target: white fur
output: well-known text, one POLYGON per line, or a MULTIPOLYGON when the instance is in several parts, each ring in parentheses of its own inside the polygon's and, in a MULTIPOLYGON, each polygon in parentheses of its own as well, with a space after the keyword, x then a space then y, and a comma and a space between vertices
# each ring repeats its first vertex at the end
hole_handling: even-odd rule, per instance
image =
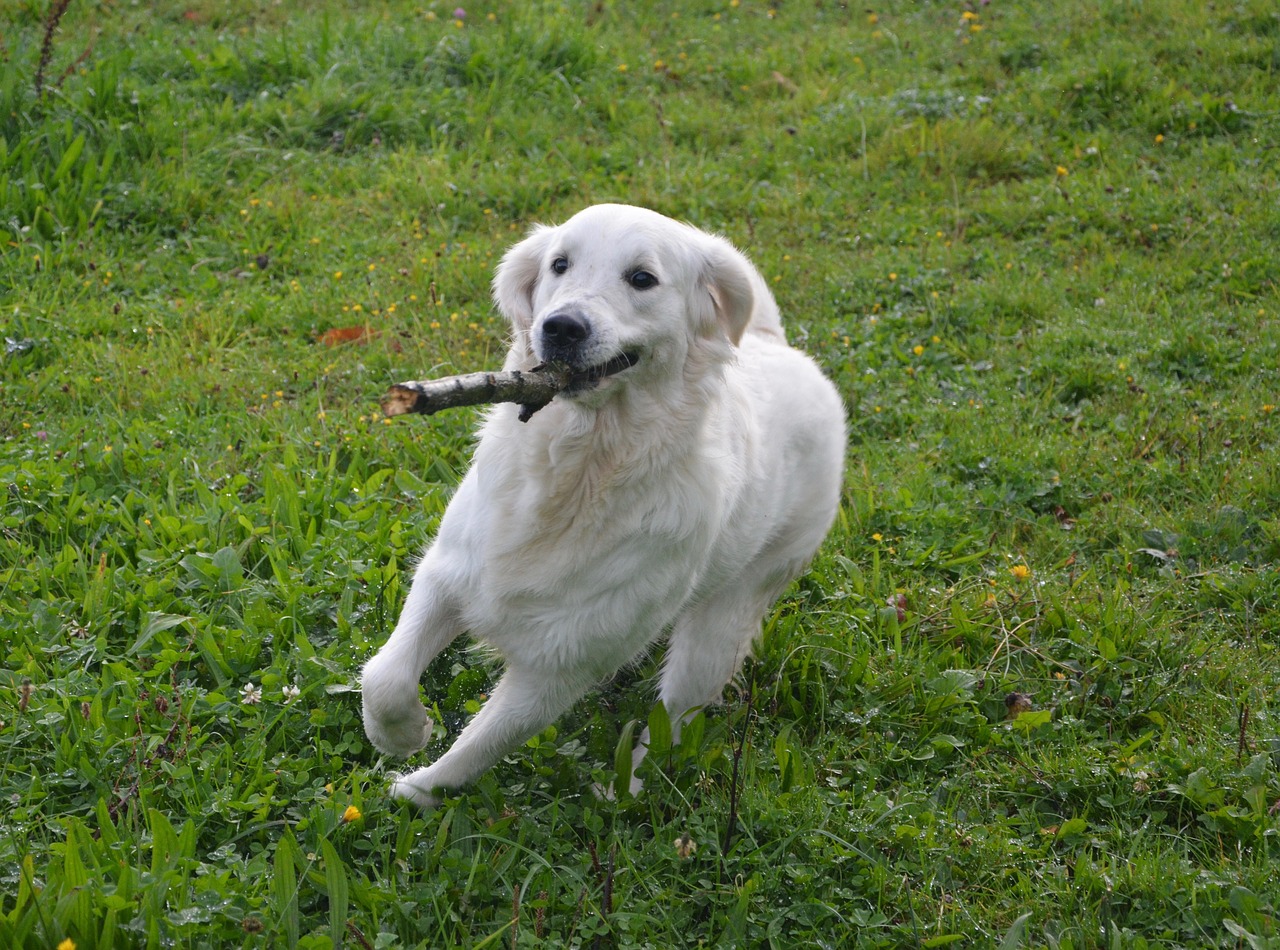
POLYGON ((786 344, 775 301, 759 272, 726 241, 642 208, 599 204, 556 227, 539 227, 506 254, 494 279, 494 298, 514 328, 507 369, 528 369, 542 360, 547 316, 572 311, 590 323, 583 359, 597 365, 624 351, 640 354, 640 362, 583 393, 561 395, 523 424, 513 404, 490 410, 473 460, 417 570, 401 618, 384 648, 366 664, 363 675, 364 724, 372 744, 389 754, 410 755, 427 742, 433 726, 419 699, 419 679, 429 662, 464 630, 502 655, 506 671, 481 710, 437 762, 397 779, 392 793, 429 806, 437 789, 462 786, 553 721, 584 693, 670 632, 659 692, 676 729, 689 711, 716 701, 750 649, 770 604, 807 565, 829 528, 838 505, 845 440, 842 400, 812 361, 786 344), (627 278, 638 267, 657 277, 658 286, 637 290, 627 278), (559 275, 551 265, 559 258, 570 265, 559 275))

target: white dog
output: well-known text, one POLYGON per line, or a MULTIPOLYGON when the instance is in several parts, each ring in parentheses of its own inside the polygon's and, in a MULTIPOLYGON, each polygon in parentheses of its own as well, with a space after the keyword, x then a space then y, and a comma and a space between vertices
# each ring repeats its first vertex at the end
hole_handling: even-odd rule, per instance
POLYGON ((729 242, 642 208, 599 204, 556 227, 537 227, 502 259, 494 281, 494 299, 513 327, 513 341, 504 368, 513 370, 559 360, 580 371, 580 382, 523 423, 514 404, 490 410, 468 470, 418 568, 402 614, 387 644, 363 669, 363 717, 367 736, 383 752, 409 756, 429 740, 433 725, 419 698, 419 678, 432 660, 464 630, 502 656, 506 671, 481 710, 437 762, 395 780, 391 793, 430 806, 437 790, 461 787, 558 717, 588 690, 670 633, 659 689, 677 737, 682 718, 717 700, 757 637, 768 608, 811 559, 834 519, 841 487, 845 432, 841 397, 812 361, 786 343, 775 301, 759 272, 729 242))

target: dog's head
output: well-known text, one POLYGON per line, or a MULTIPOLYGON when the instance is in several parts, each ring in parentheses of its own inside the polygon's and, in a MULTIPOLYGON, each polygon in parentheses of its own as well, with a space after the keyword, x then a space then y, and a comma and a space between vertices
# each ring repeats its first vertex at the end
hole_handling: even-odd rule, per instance
POLYGON ((776 308, 762 279, 745 257, 725 240, 647 210, 623 205, 596 205, 581 212, 558 227, 539 226, 504 256, 493 281, 494 300, 512 325, 514 337, 509 369, 553 361, 568 364, 590 382, 585 388, 613 386, 615 380, 661 379, 684 370, 690 358, 719 363, 727 360, 754 315, 763 312, 776 324, 776 308))

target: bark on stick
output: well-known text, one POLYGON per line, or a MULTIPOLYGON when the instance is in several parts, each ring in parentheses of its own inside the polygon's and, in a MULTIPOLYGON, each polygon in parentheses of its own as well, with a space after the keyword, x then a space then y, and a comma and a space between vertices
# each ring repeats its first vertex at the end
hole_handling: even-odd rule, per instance
POLYGON ((445 377, 434 380, 409 381, 394 385, 385 394, 381 403, 384 414, 388 417, 410 413, 432 414, 447 408, 505 402, 512 402, 521 404, 520 420, 525 421, 574 381, 574 374, 566 365, 550 364, 528 371, 483 372, 445 377))

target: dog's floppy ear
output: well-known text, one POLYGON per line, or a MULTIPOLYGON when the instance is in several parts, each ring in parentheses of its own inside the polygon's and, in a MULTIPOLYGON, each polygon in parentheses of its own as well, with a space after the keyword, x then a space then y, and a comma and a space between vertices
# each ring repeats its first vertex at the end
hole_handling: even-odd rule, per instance
POLYGON ((716 323, 732 344, 738 344, 755 311, 766 303, 772 303, 771 296, 757 272, 747 258, 727 241, 718 237, 711 237, 705 246, 703 278, 704 287, 710 298, 716 323))
POLYGON ((531 327, 533 319, 533 297, 541 271, 543 256, 554 229, 543 225, 536 225, 524 240, 509 249, 497 267, 492 286, 493 299, 498 308, 517 330, 526 331, 531 327))

